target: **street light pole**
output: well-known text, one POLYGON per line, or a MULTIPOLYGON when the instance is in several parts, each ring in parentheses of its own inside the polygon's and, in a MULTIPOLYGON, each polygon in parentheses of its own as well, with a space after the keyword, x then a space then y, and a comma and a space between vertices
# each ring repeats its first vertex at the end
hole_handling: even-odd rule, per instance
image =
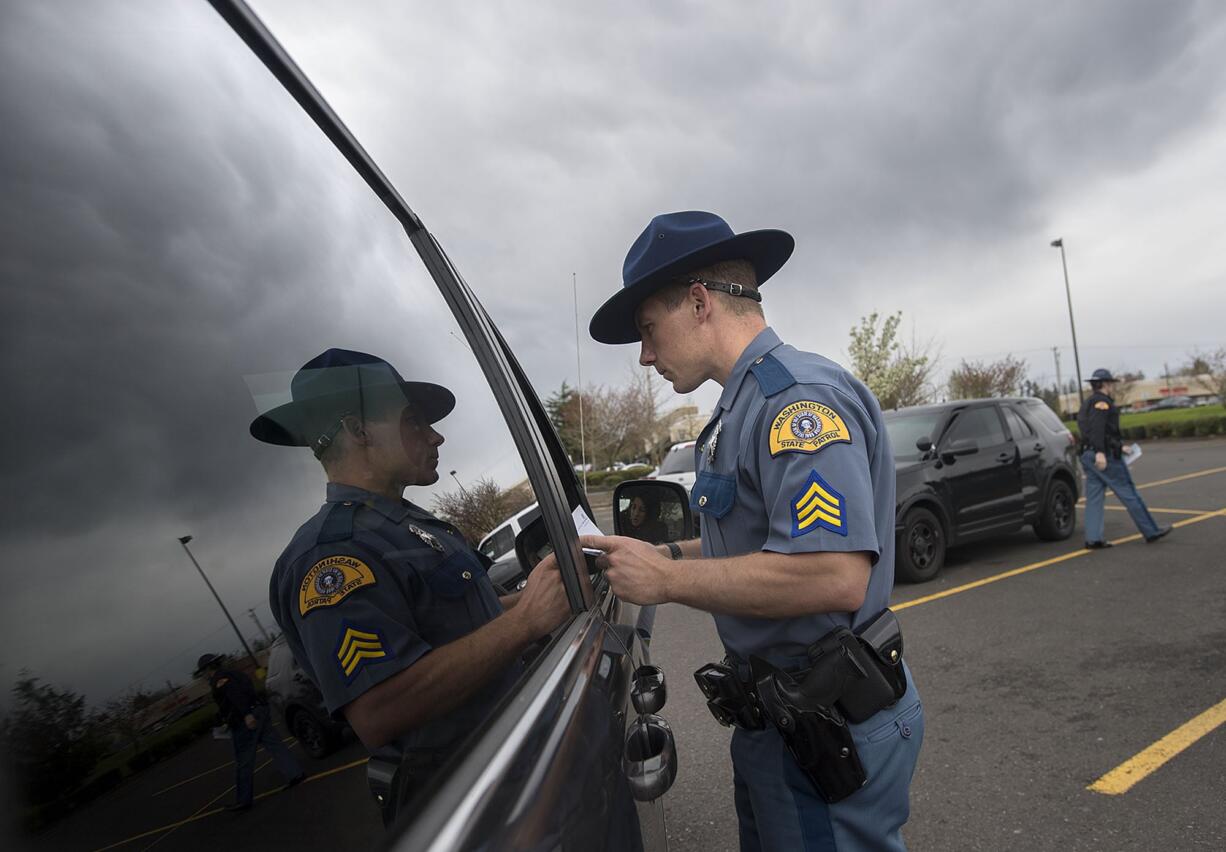
POLYGON ((213 586, 203 571, 200 565, 188 547, 188 543, 193 539, 192 535, 186 535, 178 538, 184 550, 204 581, 228 620, 248 656, 255 667, 259 667, 257 659, 213 586))
POLYGON ((451 470, 450 474, 457 483, 466 500, 471 502, 471 498, 467 491, 458 478, 456 470, 451 470))
POLYGON ((1051 241, 1051 246, 1060 248, 1063 269, 1070 322, 1077 379, 1077 388, 1079 404, 1084 404, 1084 397, 1075 326, 1067 268, 1066 256, 1062 238, 1051 241))

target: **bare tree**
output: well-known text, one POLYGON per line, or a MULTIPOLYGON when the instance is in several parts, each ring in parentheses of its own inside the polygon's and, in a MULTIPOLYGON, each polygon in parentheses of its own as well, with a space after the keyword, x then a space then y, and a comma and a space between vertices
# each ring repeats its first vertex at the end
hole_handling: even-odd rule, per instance
POLYGON ((103 712, 103 717, 109 731, 121 739, 135 751, 139 750, 144 717, 153 700, 152 696, 139 690, 130 690, 107 702, 103 712))
POLYGON ((498 524, 532 502, 532 491, 521 489, 503 490, 491 479, 482 477, 463 491, 443 492, 435 497, 434 510, 437 515, 457 527, 473 547, 498 524))
POLYGON ((949 394, 952 399, 968 399, 1007 396, 1020 393, 1027 374, 1027 365, 1024 359, 1017 359, 1007 354, 1004 358, 991 362, 969 361, 963 360, 951 374, 948 381, 949 394))
POLYGON ((874 394, 883 408, 890 409, 929 402, 933 395, 931 378, 937 362, 931 351, 931 344, 919 345, 914 342, 905 348, 898 339, 898 327, 901 321, 901 311, 886 317, 878 329, 879 314, 875 312, 861 319, 859 326, 851 329, 848 350, 852 372, 865 383, 874 394))
POLYGON ((1226 346, 1210 353, 1195 351, 1189 356, 1194 366, 1203 368, 1193 375, 1195 383, 1210 393, 1216 395, 1220 403, 1226 404, 1226 346))

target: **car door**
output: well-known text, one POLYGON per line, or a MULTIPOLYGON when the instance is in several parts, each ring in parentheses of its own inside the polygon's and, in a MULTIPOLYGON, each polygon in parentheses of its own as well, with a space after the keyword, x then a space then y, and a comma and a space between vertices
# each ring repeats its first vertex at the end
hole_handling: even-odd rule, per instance
MULTIPOLYGON (((56 845, 89 848, 135 843, 187 848, 266 849, 326 850, 398 845, 406 849, 663 848, 660 803, 672 737, 634 710, 635 674, 647 659, 640 609, 618 602, 578 550, 573 511, 588 507, 535 397, 488 317, 424 227, 394 215, 354 168, 210 6, 138 0, 124 5, 14 10, 5 34, 26 48, 2 58, 25 94, 4 146, 5 169, 35 177, 16 183, 5 201, 24 214, 12 220, 5 263, 24 284, 5 294, 6 342, 23 355, 0 366, 14 410, 39 413, 2 472, 5 488, 23 498, 8 508, 0 544, 11 561, 37 568, 10 576, 0 615, 13 635, 29 637, 12 677, 12 737, 35 730, 50 708, 72 723, 25 749, 2 801, 33 831, 55 820, 56 845), (346 742, 316 765, 276 722, 266 742, 285 741, 308 782, 293 785, 261 756, 253 771, 256 831, 231 832, 221 807, 234 800, 233 731, 212 735, 217 711, 196 661, 216 653, 260 690, 278 625, 268 604, 272 568, 296 531, 322 508, 333 473, 303 447, 259 443, 249 431, 254 417, 290 401, 293 376, 307 360, 334 346, 385 357, 408 380, 445 386, 456 408, 438 422, 434 482, 419 458, 402 498, 382 494, 393 509, 441 518, 473 545, 510 513, 536 501, 545 540, 555 552, 571 609, 557 630, 478 686, 489 694, 463 711, 428 709, 453 726, 409 791, 395 826, 385 831, 367 776, 376 765, 361 742, 346 742), (470 512, 480 483, 503 504, 485 523, 470 512), (188 702, 205 705, 182 719, 176 715, 188 702)), ((439 537, 419 533, 411 548, 375 546, 363 565, 381 570, 351 590, 352 596, 426 588, 469 604, 466 582, 481 583, 481 564, 432 562, 439 537)), ((345 630, 310 664, 381 684, 404 669, 407 647, 373 631, 346 671, 345 630)), ((364 496, 354 516, 379 502, 364 496)))
POLYGON ((945 465, 944 476, 947 482, 959 536, 971 536, 1020 525, 1022 521, 1022 487, 1015 443, 1006 435, 1004 424, 995 404, 983 403, 960 410, 942 438, 939 451, 945 465))
POLYGON ((1026 518, 1033 518, 1038 514, 1041 497, 1043 456, 1046 451, 1046 444, 1035 432, 1030 423, 1007 402, 999 406, 1008 427, 1008 434, 1016 447, 1023 502, 1023 511, 1026 518))

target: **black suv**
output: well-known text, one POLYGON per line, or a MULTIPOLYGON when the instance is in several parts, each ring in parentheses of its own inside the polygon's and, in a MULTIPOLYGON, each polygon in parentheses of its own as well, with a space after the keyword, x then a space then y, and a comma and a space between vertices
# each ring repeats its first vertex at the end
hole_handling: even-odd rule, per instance
POLYGON ((1066 540, 1074 529, 1078 485, 1075 438, 1045 403, 1033 397, 960 401, 888 411, 884 415, 895 456, 897 483, 897 538, 896 577, 912 583, 933 579, 942 568, 947 548, 982 537, 1013 531, 1029 523, 1044 540, 1066 540))
POLYGON ((265 686, 268 699, 284 729, 292 733, 311 757, 321 759, 336 750, 351 733, 347 724, 333 720, 327 711, 321 693, 298 664, 284 637, 280 635, 270 648, 265 686))

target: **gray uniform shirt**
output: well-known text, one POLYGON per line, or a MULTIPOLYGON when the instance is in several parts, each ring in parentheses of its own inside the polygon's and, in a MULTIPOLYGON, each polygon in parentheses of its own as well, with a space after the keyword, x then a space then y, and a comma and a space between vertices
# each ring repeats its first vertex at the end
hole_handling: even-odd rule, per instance
POLYGON ((803 656, 806 647, 838 625, 857 628, 888 606, 894 573, 895 489, 894 461, 876 397, 858 380, 830 359, 785 345, 769 327, 751 341, 734 366, 714 414, 696 444, 697 476, 691 495, 691 506, 701 514, 702 551, 705 557, 735 556, 762 551, 788 553, 868 551, 874 562, 863 608, 853 613, 820 613, 783 620, 715 614, 718 632, 727 650, 744 660, 751 654, 773 659, 803 656))

